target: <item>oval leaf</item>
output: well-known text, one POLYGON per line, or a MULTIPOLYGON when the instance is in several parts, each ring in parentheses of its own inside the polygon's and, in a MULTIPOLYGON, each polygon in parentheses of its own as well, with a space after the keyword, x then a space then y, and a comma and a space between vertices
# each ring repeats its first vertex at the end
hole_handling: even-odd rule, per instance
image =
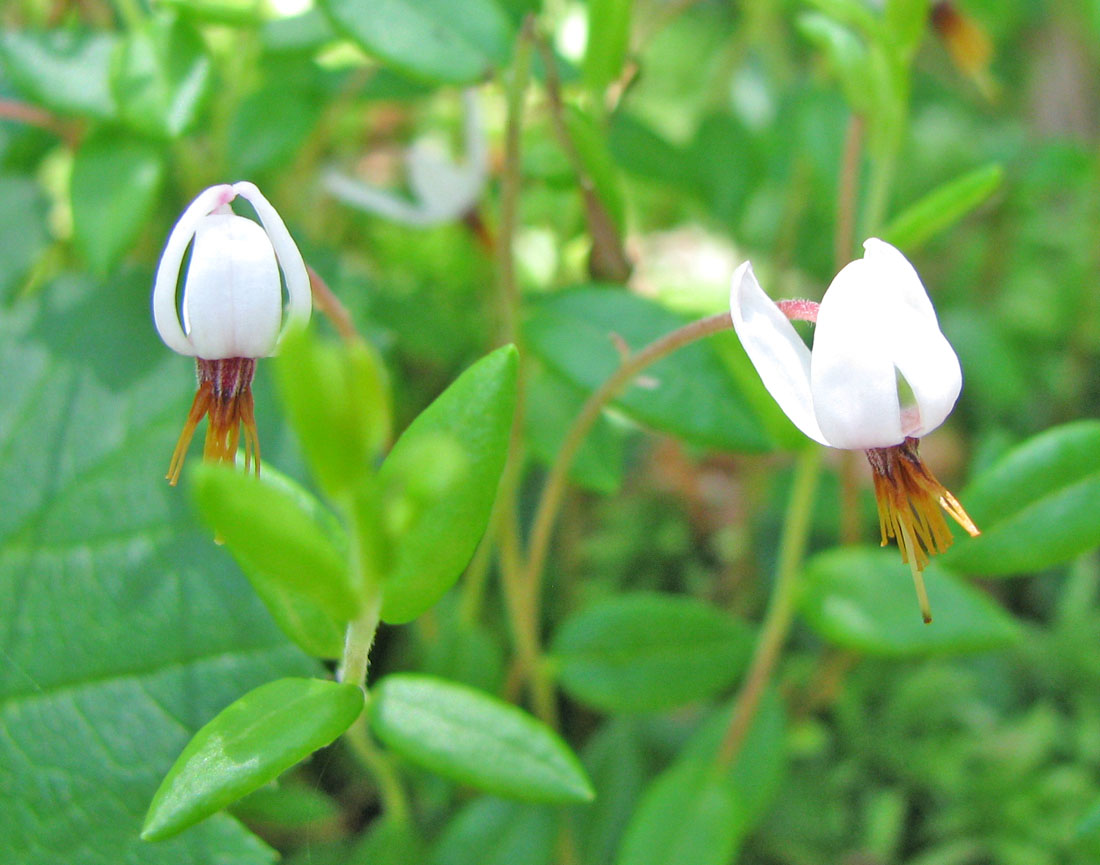
POLYGON ((1003 179, 1003 168, 998 164, 990 164, 970 172, 941 186, 900 213, 884 231, 883 236, 893 244, 908 251, 913 250, 935 235, 952 226, 981 204, 998 189, 1003 179))
POLYGON ((826 552, 811 559, 804 570, 800 609, 806 620, 825 638, 841 646, 872 655, 905 656, 986 650, 1008 644, 1020 634, 1012 618, 979 592, 932 564, 924 573, 934 621, 927 626, 921 621, 910 571, 895 550, 847 548, 826 552))
POLYGON ((704 603, 691 598, 641 593, 606 600, 566 619, 554 638, 552 650, 562 688, 573 698, 606 712, 633 712, 658 711, 710 696, 737 680, 750 656, 753 643, 750 628, 704 603))
POLYGON ((404 674, 385 677, 374 691, 370 707, 370 723, 376 735, 390 748, 407 759, 452 780, 507 797, 531 801, 570 802, 588 801, 595 795, 578 759, 555 732, 522 710, 482 692, 430 676, 404 674))
POLYGON ((117 43, 117 36, 105 33, 86 33, 55 30, 41 33, 0 32, 0 58, 11 81, 32 102, 63 114, 72 114, 99 119, 112 119, 116 113, 116 106, 109 87, 109 73, 111 58, 117 43))
MULTIPOLYGON (((590 286, 554 294, 534 305, 535 312, 524 328, 531 348, 546 364, 584 390, 594 391, 618 368, 621 359, 616 344, 620 339, 634 351, 686 324, 685 320, 655 302, 624 291, 590 286)), ((641 422, 699 444, 736 450, 766 450, 772 443, 744 395, 706 341, 685 346, 647 369, 639 381, 631 383, 613 403, 641 422)))
POLYGON ((193 469, 191 475, 196 504, 205 519, 224 541, 245 571, 259 573, 269 582, 283 586, 310 599, 339 621, 347 621, 355 617, 359 609, 359 594, 349 580, 347 565, 330 528, 321 523, 290 490, 270 482, 263 476, 259 479, 228 466, 201 463, 193 469))
POLYGON ((196 733, 164 779, 152 800, 142 832, 142 839, 153 841, 167 839, 265 784, 314 751, 332 742, 353 723, 363 709, 364 695, 358 686, 313 679, 286 678, 255 688, 229 706, 196 733))
POLYGON ((472 83, 488 77, 494 69, 506 66, 509 57, 513 35, 509 19, 493 0, 465 0, 461 3, 453 3, 448 0, 323 0, 323 6, 337 26, 365 50, 406 73, 428 81, 446 83, 472 83))
POLYGON ((105 129, 94 133, 83 142, 74 159, 71 188, 74 240, 93 270, 101 274, 108 272, 131 245, 148 218, 154 204, 164 173, 164 156, 156 145, 137 137, 105 129))
POLYGON ((1043 432, 1013 449, 962 492, 960 498, 983 533, 976 538, 962 537, 941 559, 951 569, 988 576, 1008 575, 1040 570, 1072 559, 1100 543, 1100 422, 1089 420, 1072 423, 1043 432))
POLYGON ((558 819, 553 809, 543 805, 517 802, 482 796, 466 805, 443 830, 429 861, 433 865, 551 865, 558 839, 558 819))
POLYGON ((400 492, 412 484, 419 488, 415 497, 415 513, 395 541, 394 564, 385 582, 382 617, 389 624, 409 621, 436 603, 455 581, 471 557, 487 525, 506 457, 515 404, 518 355, 513 345, 496 350, 467 370, 412 422, 396 444, 379 471, 381 488, 400 492), (453 444, 462 460, 455 472, 443 472, 432 490, 413 478, 433 469, 447 441, 453 444), (424 456, 430 457, 429 465, 421 465, 424 456))

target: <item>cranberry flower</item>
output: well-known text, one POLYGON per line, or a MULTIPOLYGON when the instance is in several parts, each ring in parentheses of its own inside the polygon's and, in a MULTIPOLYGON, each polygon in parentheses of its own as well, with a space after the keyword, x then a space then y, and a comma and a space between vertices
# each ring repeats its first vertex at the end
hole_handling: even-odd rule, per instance
POLYGON ((170 464, 167 479, 175 486, 195 427, 209 413, 204 459, 234 463, 243 426, 246 472, 254 455, 257 474, 261 464, 251 388, 256 358, 272 355, 285 325, 306 323, 311 311, 310 282, 303 259, 279 214, 251 182, 212 186, 201 193, 188 207, 172 229, 158 265, 152 299, 155 326, 165 344, 178 353, 196 358, 198 389, 170 464), (251 203, 261 223, 234 214, 229 205, 238 195, 251 203), (189 245, 192 251, 183 286, 182 327, 177 309, 177 286, 184 257, 189 245), (288 302, 284 315, 281 272, 286 285, 288 302))
POLYGON ((736 331, 766 388, 795 425, 810 438, 829 447, 864 450, 872 467, 883 546, 893 537, 912 571, 925 621, 932 620, 921 574, 933 554, 944 551, 953 541, 940 507, 973 536, 979 531, 954 496, 939 483, 918 456, 918 439, 939 427, 952 410, 961 390, 962 376, 957 356, 939 328, 935 311, 915 269, 898 249, 874 237, 864 242, 865 257, 847 264, 834 278, 818 308, 802 300, 793 306, 791 317, 817 320, 812 353, 795 330, 786 312, 763 292, 748 261, 734 273, 731 296, 731 316, 736 331))

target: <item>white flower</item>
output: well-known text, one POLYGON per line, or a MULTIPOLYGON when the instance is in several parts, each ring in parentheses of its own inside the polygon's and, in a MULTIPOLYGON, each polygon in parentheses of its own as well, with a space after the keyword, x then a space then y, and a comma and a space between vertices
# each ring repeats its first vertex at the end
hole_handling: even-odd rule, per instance
POLYGON ((304 261, 280 216, 252 182, 206 188, 186 209, 170 233, 156 273, 152 302, 155 326, 165 344, 178 353, 196 357, 198 389, 166 475, 171 484, 177 484, 192 434, 203 417, 209 415, 204 458, 233 464, 243 435, 246 472, 254 458, 257 474, 260 468, 260 453, 251 390, 256 358, 272 355, 284 326, 306 324, 311 312, 311 286, 304 261), (228 204, 239 195, 251 203, 261 223, 234 214, 228 204), (177 313, 177 289, 183 258, 191 245, 191 258, 184 280, 182 307, 183 326, 177 313), (288 301, 284 316, 281 271, 286 284, 288 301))
POLYGON ((285 317, 286 324, 307 322, 312 308, 309 279, 301 254, 275 209, 251 182, 208 187, 189 205, 171 231, 156 272, 153 296, 154 323, 163 341, 176 352, 209 360, 264 357, 273 353, 284 322, 280 268, 285 279, 289 301, 285 317), (183 327, 177 313, 177 285, 184 256, 189 245, 193 246, 183 289, 183 327), (239 195, 253 205, 261 224, 233 213, 228 204, 239 195))
POLYGON ((844 449, 884 448, 925 435, 941 425, 953 408, 961 389, 962 378, 957 356, 939 328, 934 309, 916 271, 902 253, 888 243, 873 238, 864 242, 865 258, 851 262, 836 275, 820 304, 811 353, 780 308, 763 292, 748 261, 734 273, 731 297, 731 317, 739 338, 766 387, 786 414, 806 435, 823 444, 844 449), (912 402, 903 404, 899 397, 899 376, 911 390, 912 402))
POLYGON ((453 159, 433 141, 423 139, 413 142, 406 156, 408 184, 413 200, 367 184, 335 171, 327 172, 323 179, 324 186, 329 192, 351 205, 404 224, 425 227, 459 219, 473 208, 480 198, 488 176, 488 148, 475 90, 469 89, 463 92, 465 155, 461 160, 453 159))

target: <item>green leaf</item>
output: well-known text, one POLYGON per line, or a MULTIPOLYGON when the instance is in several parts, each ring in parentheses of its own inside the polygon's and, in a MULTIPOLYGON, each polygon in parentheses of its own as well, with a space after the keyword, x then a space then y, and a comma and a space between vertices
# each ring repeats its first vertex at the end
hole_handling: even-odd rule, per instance
MULTIPOLYGON (((583 406, 585 395, 580 389, 553 373, 540 368, 529 376, 526 411, 524 417, 528 443, 534 456, 546 465, 552 465, 570 426, 583 406)), ((624 432, 601 414, 586 437, 569 471, 570 478, 580 485, 599 493, 614 494, 622 483, 624 432)))
POLYGON ((884 23, 887 34, 905 61, 909 61, 919 46, 924 35, 929 29, 930 0, 887 0, 884 11, 884 23))
POLYGON ((186 17, 200 23, 224 24, 231 26, 244 26, 261 24, 265 16, 264 4, 259 0, 160 0, 160 5, 174 10, 186 17))
POLYGON ((48 202, 38 184, 28 178, 0 174, 0 201, 5 203, 0 210, 0 301, 5 301, 18 287, 49 242, 46 220, 48 202))
POLYGON ((638 592, 605 600, 567 618, 558 629, 552 644, 552 656, 563 691, 582 702, 606 712, 633 712, 658 711, 711 696, 738 679, 751 654, 753 641, 750 628, 704 603, 691 598, 638 592))
POLYGON ((164 349, 148 321, 149 273, 122 274, 108 285, 71 276, 46 285, 34 299, 8 308, 0 318, 0 488, 5 491, 0 513, 0 730, 0 861, 28 865, 210 865, 271 865, 276 854, 229 817, 218 815, 183 838, 151 848, 138 839, 142 813, 169 765, 195 730, 243 691, 278 676, 313 675, 319 668, 280 635, 233 565, 215 549, 208 532, 195 529, 182 495, 162 479, 194 389, 192 365, 164 349))
POLYGON ((937 234, 954 225, 991 196, 1001 185, 1003 178, 1003 170, 1000 164, 993 163, 972 171, 941 186, 906 209, 891 221, 882 236, 891 243, 908 251, 915 249, 937 234))
POLYGON ((607 133, 590 115, 573 105, 567 105, 564 118, 570 137, 581 161, 595 187, 594 193, 600 202, 620 232, 625 224, 625 206, 619 172, 608 146, 607 133))
POLYGON ((813 12, 809 12, 798 15, 797 26, 802 35, 824 53, 834 74, 839 82, 849 105, 855 110, 866 113, 873 105, 872 95, 867 85, 870 74, 870 59, 864 43, 852 30, 824 14, 813 12))
POLYGON ((263 824, 281 829, 311 829, 326 824, 334 824, 341 818, 341 811, 335 800, 317 788, 301 783, 280 784, 272 783, 257 789, 232 806, 233 816, 251 824, 263 824))
POLYGON ((54 30, 44 33, 16 32, 0 32, 0 60, 12 82, 29 101, 62 114, 83 116, 104 120, 116 117, 117 109, 108 84, 111 58, 119 39, 112 34, 72 32, 54 30))
POLYGON ((1100 456, 1100 421, 1084 420, 1049 429, 1016 447, 971 483, 958 497, 983 533, 978 538, 961 537, 941 559, 945 566, 967 573, 995 576, 1032 572, 1066 562, 1100 544, 1100 456))
MULTIPOLYGON (((614 337, 621 339, 633 352, 686 324, 685 320, 656 303, 623 291, 587 286, 554 294, 533 304, 533 314, 524 327, 531 349, 550 367, 585 391, 595 391, 618 367, 621 361, 614 337)), ((640 380, 629 385, 613 403, 639 421, 697 444, 734 450, 765 451, 772 443, 741 392, 706 341, 687 345, 645 370, 640 380)))
POLYGON ((588 7, 588 37, 584 65, 584 73, 588 85, 599 94, 620 75, 629 45, 631 17, 633 8, 633 0, 590 0, 588 7))
POLYGON ((760 819, 779 788, 785 764, 784 719, 781 704, 773 692, 766 693, 733 765, 723 769, 718 756, 732 715, 730 709, 715 713, 693 736, 676 761, 649 785, 629 824, 616 861, 617 865, 656 865, 674 862, 678 865, 723 865, 732 861, 744 837, 760 819))
POLYGON ((923 572, 934 619, 930 625, 922 623, 909 567, 902 562, 897 550, 846 548, 823 553, 811 559, 805 567, 800 607, 803 616, 822 636, 838 645, 868 654, 884 656, 913 656, 986 650, 1006 645, 1019 636, 1019 630, 1012 618, 979 592, 951 576, 935 563, 923 572))
POLYGON ((194 126, 211 88, 211 63, 201 37, 189 24, 172 18, 156 18, 139 30, 132 31, 120 45, 111 68, 111 90, 118 104, 121 118, 136 131, 157 137, 177 138, 194 126))
POLYGON ((474 83, 490 76, 494 70, 507 66, 513 38, 513 25, 494 0, 465 0, 461 5, 445 0, 322 0, 322 5, 337 27, 369 53, 409 75, 431 82, 458 84, 474 83))
POLYGON ((356 862, 365 865, 423 865, 427 859, 427 848, 418 827, 412 820, 385 816, 372 822, 348 856, 339 860, 338 865, 351 865, 356 862))
POLYGON ((575 802, 590 800, 594 794, 579 761, 557 734, 524 711, 487 694, 434 677, 408 674, 387 675, 374 689, 369 709, 372 730, 387 746, 409 760, 447 778, 495 794, 528 801, 575 802))
POLYGON ((256 688, 231 704, 196 733, 161 783, 149 808, 140 837, 151 842, 169 838, 266 784, 317 749, 329 744, 352 724, 364 708, 364 694, 357 685, 313 679, 284 678, 256 688))
POLYGON ((74 159, 71 187, 74 241, 95 272, 105 275, 129 248, 149 218, 164 175, 165 159, 159 148, 149 141, 110 129, 100 129, 83 141, 74 159))
POLYGON ((236 109, 229 130, 228 151, 235 175, 250 177, 262 172, 289 165, 297 155, 304 141, 317 126, 324 104, 317 94, 304 89, 288 88, 285 82, 277 81, 249 95, 236 109))
POLYGON ((647 753, 634 718, 617 718, 608 722, 588 739, 581 756, 596 793, 595 802, 575 806, 571 816, 576 829, 577 846, 582 865, 605 865, 614 860, 623 833, 636 809, 638 800, 645 786, 647 771, 647 753))
POLYGON ((282 487, 245 473, 234 467, 217 464, 200 464, 191 469, 191 481, 197 506, 204 518, 226 544, 247 572, 259 573, 267 581, 305 596, 338 621, 347 621, 357 616, 360 606, 360 588, 351 584, 347 563, 331 530, 304 507, 299 497, 282 487))
POLYGON ((362 340, 346 341, 339 344, 319 340, 309 329, 288 332, 282 340, 275 367, 281 397, 311 469, 321 488, 332 498, 342 498, 362 485, 362 480, 370 474, 377 454, 389 437, 391 419, 388 377, 380 360, 371 346, 362 340))
POLYGON ((506 458, 515 403, 518 356, 513 345, 497 349, 467 370, 409 425, 381 467, 379 475, 380 486, 389 493, 391 502, 405 500, 413 511, 395 540, 394 563, 385 583, 382 616, 387 623, 408 622, 436 603, 455 581, 471 557, 487 525, 506 458), (462 459, 462 466, 434 490, 424 490, 410 499, 406 494, 412 479, 437 472, 440 442, 450 441, 462 459))
POLYGON ((549 865, 553 862, 558 834, 558 822, 553 811, 545 806, 486 797, 482 797, 467 804, 444 829, 428 862, 432 865, 549 865))

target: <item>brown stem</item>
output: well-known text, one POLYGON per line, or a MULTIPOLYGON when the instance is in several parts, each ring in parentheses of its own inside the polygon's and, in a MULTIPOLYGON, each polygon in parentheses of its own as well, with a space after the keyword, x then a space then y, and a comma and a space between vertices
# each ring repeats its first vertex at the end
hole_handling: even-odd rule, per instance
POLYGON ((325 281, 311 266, 307 265, 307 270, 310 281, 313 303, 331 322, 342 339, 348 342, 358 341, 360 337, 356 330, 349 312, 330 289, 325 281))
POLYGON ((79 124, 65 121, 47 110, 10 99, 0 99, 0 119, 12 120, 42 129, 52 133, 63 139, 67 144, 74 147, 79 143, 80 135, 80 129, 79 124))

